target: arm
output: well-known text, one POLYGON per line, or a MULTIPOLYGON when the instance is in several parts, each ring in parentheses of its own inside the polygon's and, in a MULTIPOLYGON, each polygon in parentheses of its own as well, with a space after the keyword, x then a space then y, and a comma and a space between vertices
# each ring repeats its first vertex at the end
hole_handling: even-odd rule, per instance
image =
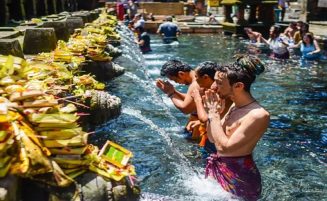
POLYGON ((167 81, 168 82, 165 82, 161 80, 157 80, 156 82, 156 86, 166 94, 167 94, 169 98, 171 98, 172 101, 176 108, 183 112, 183 113, 188 114, 194 111, 195 107, 195 106, 192 96, 191 98, 191 93, 194 88, 195 88, 195 84, 193 82, 190 86, 185 96, 181 93, 176 91, 173 85, 167 81))
POLYGON ((249 144, 256 143, 257 141, 266 130, 268 126, 269 122, 269 113, 262 111, 255 111, 251 113, 247 114, 248 116, 229 138, 227 136, 222 126, 219 112, 217 108, 220 100, 217 94, 215 94, 212 92, 208 92, 205 96, 205 102, 208 107, 208 113, 209 121, 207 129, 209 139, 213 139, 216 146, 220 153, 224 154, 225 153, 227 154, 238 150, 249 144))
POLYGON ((186 95, 185 93, 182 93, 176 90, 175 91, 175 96, 178 97, 180 98, 178 99, 184 100, 186 95))
POLYGON ((283 34, 285 35, 288 35, 289 29, 289 27, 288 27, 284 30, 283 34))
POLYGON ((195 88, 194 83, 192 83, 189 88, 185 96, 184 100, 181 100, 174 92, 170 97, 173 103, 177 109, 178 109, 185 114, 188 114, 194 112, 195 108, 195 104, 193 98, 191 97, 191 93, 195 88))
POLYGON ((181 33, 181 31, 178 26, 177 29, 176 36, 179 36, 181 33))
POLYGON ((261 43, 262 39, 260 38, 262 38, 262 34, 257 32, 253 32, 255 39, 256 39, 256 43, 261 43))
POLYGON ((289 46, 289 48, 299 48, 302 42, 303 41, 299 41, 297 44, 289 46))
POLYGON ((289 43, 288 42, 284 42, 286 41, 284 40, 286 36, 284 34, 280 34, 280 37, 278 38, 278 42, 282 43, 284 46, 289 47, 289 43))
POLYGON ((138 41, 137 40, 135 41, 139 46, 143 46, 144 45, 144 41, 145 40, 141 39, 138 41))
POLYGON ((162 26, 160 24, 156 33, 159 34, 161 34, 161 28, 162 26))
POLYGON ((202 122, 204 123, 205 122, 208 120, 208 116, 205 110, 199 90, 195 89, 194 91, 193 89, 192 96, 194 100, 197 111, 198 119, 202 122))
POLYGON ((314 40, 315 51, 310 52, 310 54, 312 54, 319 53, 321 50, 317 41, 318 40, 314 40))
POLYGON ((269 45, 270 41, 269 39, 267 40, 263 37, 261 36, 260 38, 262 42, 263 42, 269 45))
POLYGON ((176 98, 178 97, 179 99, 184 100, 185 98, 185 94, 180 92, 176 90, 172 84, 167 81, 164 81, 160 79, 159 79, 157 80, 156 81, 156 86, 167 95, 170 96, 172 96, 174 94, 176 98))
POLYGON ((288 37, 290 37, 290 33, 291 31, 290 27, 288 27, 284 30, 283 34, 288 37))

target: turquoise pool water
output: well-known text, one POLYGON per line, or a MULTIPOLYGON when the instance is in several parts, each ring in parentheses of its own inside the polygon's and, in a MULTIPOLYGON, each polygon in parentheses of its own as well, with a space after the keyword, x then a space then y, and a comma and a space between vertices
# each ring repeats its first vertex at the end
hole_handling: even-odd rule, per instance
MULTIPOLYGON (((176 58, 186 61, 194 67, 199 63, 208 60, 212 60, 221 63, 227 63, 232 61, 231 57, 236 53, 243 53, 247 51, 247 45, 238 40, 216 35, 182 35, 180 39, 180 44, 175 46, 163 45, 159 36, 152 36, 152 53, 142 56, 132 43, 132 39, 127 36, 123 45, 124 55, 116 61, 126 68, 126 73, 122 76, 109 83, 108 89, 110 93, 119 96, 122 100, 123 107, 121 116, 98 128, 99 133, 91 139, 101 146, 107 139, 113 140, 134 152, 133 163, 136 167, 142 191, 142 200, 196 201, 227 200, 233 200, 231 196, 223 191, 215 182, 204 178, 204 161, 196 152, 197 146, 184 139, 183 129, 188 117, 175 109, 170 100, 155 87, 154 80, 159 77, 160 68, 163 63, 169 59, 176 58)), ((296 60, 285 63, 269 60, 264 50, 259 56, 266 64, 267 69, 257 80, 253 86, 252 92, 254 96, 271 114, 271 122, 269 128, 254 151, 254 157, 261 172, 263 180, 263 187, 262 200, 327 200, 327 159, 326 155, 327 139, 327 63, 311 63, 303 66, 296 60)), ((186 89, 182 86, 178 86, 182 90, 186 89)))

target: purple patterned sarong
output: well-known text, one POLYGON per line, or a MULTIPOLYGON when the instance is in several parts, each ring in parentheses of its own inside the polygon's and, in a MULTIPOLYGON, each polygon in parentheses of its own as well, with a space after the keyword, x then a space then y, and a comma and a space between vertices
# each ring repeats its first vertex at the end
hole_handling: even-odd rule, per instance
POLYGON ((218 181, 225 190, 245 200, 253 201, 259 199, 261 192, 261 177, 260 173, 255 164, 251 155, 236 157, 222 157, 215 154, 211 154, 207 159, 207 163, 205 173, 206 177, 211 176, 218 181))

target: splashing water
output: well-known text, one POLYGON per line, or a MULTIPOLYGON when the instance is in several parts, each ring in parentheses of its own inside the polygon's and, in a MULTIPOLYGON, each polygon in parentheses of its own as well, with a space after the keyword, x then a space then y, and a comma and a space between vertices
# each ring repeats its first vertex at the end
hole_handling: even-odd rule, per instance
MULTIPOLYGON (((169 59, 175 58, 184 60, 194 66, 199 63, 208 60, 224 63, 230 62, 233 54, 246 51, 246 46, 238 41, 219 36, 197 35, 180 37, 180 44, 176 46, 169 46, 161 44, 161 39, 156 36, 151 36, 153 53, 142 55, 134 41, 132 33, 124 27, 120 30, 122 34, 122 45, 123 55, 115 61, 126 68, 126 73, 109 84, 109 92, 122 98, 123 108, 121 116, 98 129, 104 133, 95 140, 99 143, 109 138, 131 150, 135 155, 132 162, 136 167, 142 190, 142 201, 201 201, 236 200, 219 186, 216 181, 209 179, 204 179, 204 160, 194 155, 189 154, 197 151, 197 145, 187 141, 183 137, 183 130, 187 117, 175 108, 169 99, 156 88, 154 82, 160 74, 160 66, 169 59)), ((254 157, 263 179, 263 187, 262 200, 289 200, 293 199, 306 200, 327 200, 325 192, 327 186, 326 155, 326 128, 327 122, 326 64, 319 64, 304 68, 296 61, 283 62, 270 60, 262 53, 260 56, 266 64, 266 72, 254 83, 252 92, 254 96, 271 114, 271 125, 254 152, 254 157)), ((177 85, 177 89, 185 92, 186 88, 177 85)))

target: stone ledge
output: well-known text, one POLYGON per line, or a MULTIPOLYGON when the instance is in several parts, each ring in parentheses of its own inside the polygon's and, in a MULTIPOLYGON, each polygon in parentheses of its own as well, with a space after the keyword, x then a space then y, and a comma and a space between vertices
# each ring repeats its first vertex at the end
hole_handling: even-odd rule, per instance
POLYGON ((24 58, 24 55, 20 43, 19 45, 19 41, 16 39, 0 39, 0 54, 5 55, 11 55, 19 57, 24 58))

